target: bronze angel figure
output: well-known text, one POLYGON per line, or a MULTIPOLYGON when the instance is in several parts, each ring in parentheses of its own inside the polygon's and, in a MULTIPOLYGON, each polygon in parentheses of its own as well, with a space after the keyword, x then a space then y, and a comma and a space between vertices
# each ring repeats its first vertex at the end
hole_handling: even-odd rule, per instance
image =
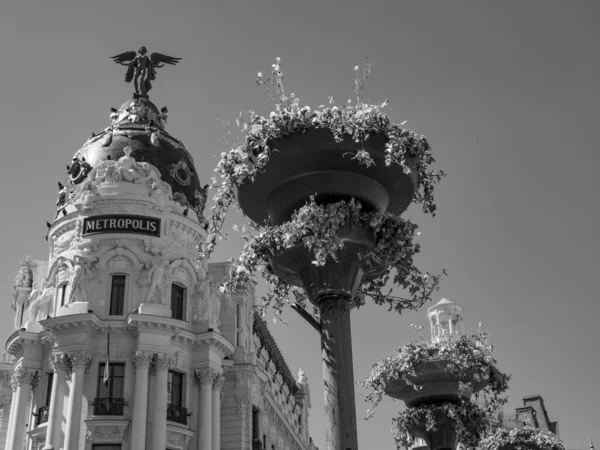
POLYGON ((164 64, 176 65, 181 59, 169 56, 159 53, 152 53, 149 58, 146 54, 148 50, 143 45, 137 53, 134 51, 125 52, 111 57, 114 62, 128 67, 125 78, 125 82, 129 83, 133 80, 136 94, 140 94, 146 96, 148 92, 152 89, 151 81, 155 79, 156 75, 156 68, 164 67, 164 64))

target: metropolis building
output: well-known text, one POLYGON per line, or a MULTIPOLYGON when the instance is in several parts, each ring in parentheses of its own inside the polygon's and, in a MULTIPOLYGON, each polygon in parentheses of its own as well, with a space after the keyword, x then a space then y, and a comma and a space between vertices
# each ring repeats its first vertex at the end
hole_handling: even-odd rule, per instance
POLYGON ((13 294, 14 330, 6 342, 5 372, 0 423, 0 434, 7 450, 75 449, 228 450, 315 450, 307 428, 311 394, 302 370, 295 379, 265 323, 253 311, 254 287, 244 286, 227 298, 216 289, 221 279, 228 276, 228 263, 211 263, 200 267, 195 261, 197 249, 206 237, 204 213, 206 187, 202 188, 192 158, 182 143, 165 130, 167 108, 158 109, 145 95, 135 95, 118 109, 111 109, 110 126, 87 141, 69 163, 66 181, 59 186, 56 217, 48 230, 49 257, 47 261, 23 260, 17 275, 13 294))

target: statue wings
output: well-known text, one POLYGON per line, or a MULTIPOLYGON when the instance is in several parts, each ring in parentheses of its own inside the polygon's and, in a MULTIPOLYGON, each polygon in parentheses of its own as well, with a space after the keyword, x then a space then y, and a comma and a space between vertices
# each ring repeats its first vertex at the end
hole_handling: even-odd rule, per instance
POLYGON ((154 66, 157 67, 161 64, 165 64, 176 65, 181 59, 182 58, 168 56, 160 53, 155 53, 150 54, 150 58, 154 66))
POLYGON ((120 64, 127 64, 132 62, 135 58, 137 53, 134 51, 128 51, 111 57, 111 58, 115 63, 120 64))
MULTIPOLYGON (((157 66, 161 64, 165 64, 176 65, 182 58, 173 57, 159 53, 155 52, 150 55, 150 59, 153 65, 157 66)), ((136 51, 128 51, 111 57, 111 58, 115 63, 120 64, 126 64, 130 63, 134 60, 137 55, 136 51)))

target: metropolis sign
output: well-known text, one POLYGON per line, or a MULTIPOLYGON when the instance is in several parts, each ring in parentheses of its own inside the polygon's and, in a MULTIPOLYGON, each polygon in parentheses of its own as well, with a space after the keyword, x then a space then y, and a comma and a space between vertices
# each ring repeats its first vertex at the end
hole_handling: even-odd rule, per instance
POLYGON ((158 237, 160 237, 160 227, 161 219, 142 216, 128 215, 104 215, 85 218, 83 224, 83 229, 82 236, 103 233, 126 233, 143 234, 158 237))

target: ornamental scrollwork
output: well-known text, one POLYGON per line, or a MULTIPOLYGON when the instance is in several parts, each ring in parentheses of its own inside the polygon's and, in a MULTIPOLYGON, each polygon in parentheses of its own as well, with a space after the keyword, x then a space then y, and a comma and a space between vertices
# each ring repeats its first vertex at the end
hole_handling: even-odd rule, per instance
POLYGON ((179 184, 183 186, 187 186, 190 184, 192 177, 192 172, 186 161, 182 159, 176 163, 172 164, 169 170, 170 174, 179 184))

